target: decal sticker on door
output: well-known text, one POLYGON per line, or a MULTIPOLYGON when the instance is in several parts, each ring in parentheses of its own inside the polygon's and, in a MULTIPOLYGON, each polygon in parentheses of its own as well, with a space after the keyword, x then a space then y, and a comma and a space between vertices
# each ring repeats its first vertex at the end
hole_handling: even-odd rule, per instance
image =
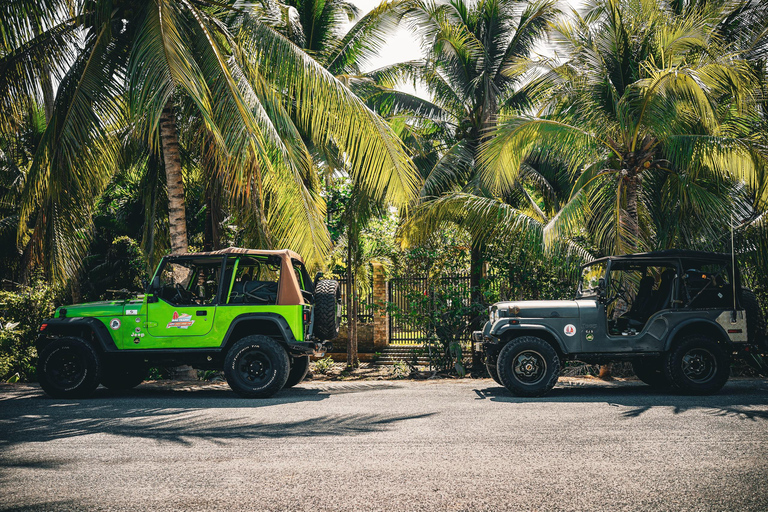
POLYGON ((168 323, 166 328, 177 328, 186 329, 191 326, 195 323, 191 315, 185 314, 179 315, 177 311, 174 311, 173 317, 170 323, 168 323))
POLYGON ((564 332, 566 336, 573 337, 576 333, 576 327, 572 324, 567 324, 564 328, 564 332))

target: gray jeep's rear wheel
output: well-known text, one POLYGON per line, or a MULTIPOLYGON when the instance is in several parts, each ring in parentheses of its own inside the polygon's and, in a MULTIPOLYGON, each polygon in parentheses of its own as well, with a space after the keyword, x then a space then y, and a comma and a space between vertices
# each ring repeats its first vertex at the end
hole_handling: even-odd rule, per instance
POLYGON ((289 355, 283 347, 276 341, 269 337, 261 335, 252 335, 238 340, 228 351, 225 358, 224 372, 229 385, 239 395, 250 398, 263 398, 270 397, 277 393, 286 383, 290 369, 289 355))
POLYGON ((657 389, 668 389, 672 387, 672 383, 667 378, 663 370, 663 366, 661 361, 655 358, 651 359, 646 358, 638 360, 632 362, 632 367, 635 374, 641 381, 650 386, 657 389))
POLYGON ((686 336, 674 345, 671 351, 666 354, 663 367, 665 375, 680 392, 697 395, 714 394, 724 386, 730 375, 730 354, 723 345, 706 335, 695 334, 686 336))
POLYGON ((532 336, 524 336, 510 340, 502 349, 497 359, 497 372, 502 384, 515 395, 531 397, 544 395, 554 387, 559 377, 560 369, 560 363, 558 355, 554 348, 543 339, 532 336))
POLYGON ((314 326, 313 331, 314 335, 321 340, 330 340, 335 339, 338 335, 339 324, 338 305, 340 298, 340 290, 339 283, 334 280, 322 280, 317 283, 315 294, 314 326))
POLYGON ((52 341, 41 350, 37 368, 37 378, 43 390, 50 396, 56 398, 80 398, 90 396, 98 386, 102 370, 102 365, 99 356, 93 347, 83 339, 74 337, 64 337, 52 341))
POLYGON ((295 386, 303 381, 307 374, 309 369, 309 356, 291 356, 291 366, 288 378, 283 388, 290 388, 295 386))

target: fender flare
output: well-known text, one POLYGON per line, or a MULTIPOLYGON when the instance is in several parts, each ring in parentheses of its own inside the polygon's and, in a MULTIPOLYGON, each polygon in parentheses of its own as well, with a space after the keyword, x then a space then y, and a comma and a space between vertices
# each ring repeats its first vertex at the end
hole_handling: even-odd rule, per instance
POLYGON ((38 332, 38 337, 36 343, 38 350, 42 349, 50 340, 51 335, 71 335, 80 330, 86 329, 92 332, 98 348, 105 353, 113 353, 118 351, 116 344, 105 324, 97 318, 91 317, 74 317, 72 318, 53 318, 44 320, 42 323, 47 325, 46 330, 38 332))
POLYGON ((267 321, 275 325, 282 336, 282 340, 277 340, 285 343, 289 346, 303 343, 296 339, 288 323, 282 315, 275 313, 244 313, 234 318, 229 327, 224 337, 220 346, 222 351, 226 350, 231 341, 232 335, 239 324, 254 320, 267 321))
POLYGON ((680 332, 687 327, 693 324, 698 324, 707 326, 709 328, 714 328, 719 333, 723 341, 728 345, 732 344, 730 338, 723 328, 718 324, 712 320, 700 318, 693 318, 683 321, 673 329, 667 337, 664 350, 669 351, 675 339, 680 332))
POLYGON ((536 324, 514 324, 507 324, 502 326, 495 332, 491 332, 492 335, 500 338, 509 332, 520 331, 543 331, 550 335, 555 341, 557 345, 557 349, 563 354, 567 354, 565 347, 559 335, 552 329, 547 326, 536 324))

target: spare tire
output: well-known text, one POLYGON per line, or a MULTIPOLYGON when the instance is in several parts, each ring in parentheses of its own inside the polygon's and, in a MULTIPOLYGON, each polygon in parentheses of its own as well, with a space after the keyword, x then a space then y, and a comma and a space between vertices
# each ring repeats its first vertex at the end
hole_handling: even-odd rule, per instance
POLYGON ((756 296, 754 292, 747 288, 742 288, 741 293, 741 304, 746 313, 748 338, 748 342, 757 345, 763 349, 768 349, 766 337, 766 322, 756 296))
POLYGON ((338 335, 340 319, 338 305, 340 302, 340 287, 338 282, 334 280, 322 280, 317 283, 314 296, 314 325, 313 332, 316 337, 321 340, 330 340, 335 339, 338 335))

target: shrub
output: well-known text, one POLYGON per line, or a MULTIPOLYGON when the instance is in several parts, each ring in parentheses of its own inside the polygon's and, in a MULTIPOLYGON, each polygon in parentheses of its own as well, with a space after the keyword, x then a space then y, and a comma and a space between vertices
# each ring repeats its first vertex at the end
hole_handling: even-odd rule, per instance
POLYGON ((25 381, 34 380, 37 355, 34 344, 41 321, 54 315, 57 292, 52 286, 38 277, 28 286, 22 286, 16 291, 0 291, 0 380, 6 381, 18 373, 20 380, 25 381))
POLYGON ((329 356, 326 357, 319 360, 315 363, 315 368, 318 373, 323 374, 327 374, 332 368, 334 364, 333 359, 329 356))

